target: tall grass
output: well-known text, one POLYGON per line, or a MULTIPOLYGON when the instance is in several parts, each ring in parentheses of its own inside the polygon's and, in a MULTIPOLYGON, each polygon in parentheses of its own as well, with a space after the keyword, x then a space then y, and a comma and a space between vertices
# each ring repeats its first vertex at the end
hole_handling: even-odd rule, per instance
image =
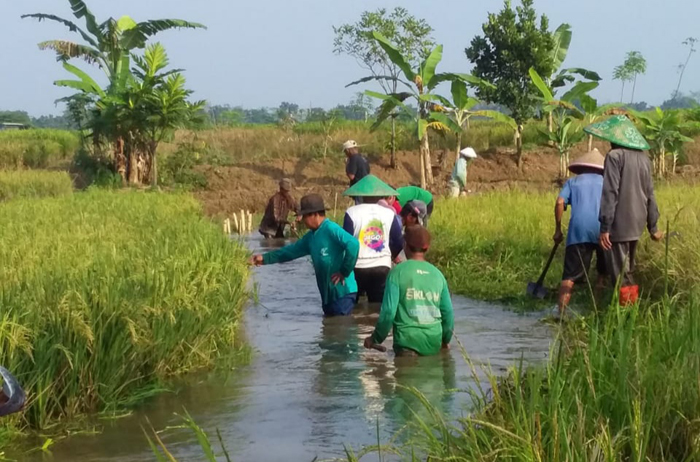
MULTIPOLYGON (((551 249, 554 230, 554 205, 558 192, 554 189, 547 193, 539 193, 516 191, 485 194, 456 200, 442 200, 436 204, 431 226, 434 237, 430 257, 444 272, 453 291, 479 299, 508 301, 523 305, 532 304, 524 295, 527 282, 537 280, 551 249)), ((657 189, 657 197, 662 215, 659 225, 664 229, 667 222, 678 234, 670 238, 669 267, 669 291, 687 292, 700 282, 700 239, 697 230, 700 225, 700 186, 690 184, 661 185, 657 189)), ((665 291, 666 262, 663 245, 651 242, 648 236, 643 236, 638 253, 638 264, 635 277, 639 279, 644 293, 658 296, 665 291)), ((564 249, 562 245, 545 281, 549 287, 558 286, 562 273, 564 249)))
POLYGON ((71 179, 67 172, 54 172, 31 170, 16 170, 4 171, 0 170, 0 202, 12 199, 19 198, 57 196, 71 194, 73 188, 71 179))
POLYGON ((479 382, 473 394, 475 407, 469 416, 457 419, 444 416, 415 389, 414 392, 429 411, 430 418, 422 419, 417 415, 408 432, 410 436, 396 449, 407 460, 494 461, 498 460, 559 462, 564 461, 694 461, 700 458, 700 321, 698 297, 683 303, 673 300, 628 310, 613 307, 600 317, 593 317, 562 334, 551 362, 530 368, 514 367, 504 380, 488 373, 488 383, 479 382))
POLYGON ((87 413, 108 411, 137 402, 155 392, 171 376, 213 365, 217 359, 239 350, 242 345, 238 332, 248 273, 243 246, 230 242, 217 227, 202 216, 199 205, 190 196, 149 193, 92 191, 56 198, 11 201, 0 207, 2 229, 0 255, 0 363, 15 373, 30 397, 26 411, 2 424, 45 431, 56 423, 87 413))
POLYGON ((47 129, 33 129, 29 130, 12 130, 0 131, 0 168, 4 169, 19 168, 45 168, 70 159, 76 152, 80 143, 79 135, 75 132, 65 130, 47 129))

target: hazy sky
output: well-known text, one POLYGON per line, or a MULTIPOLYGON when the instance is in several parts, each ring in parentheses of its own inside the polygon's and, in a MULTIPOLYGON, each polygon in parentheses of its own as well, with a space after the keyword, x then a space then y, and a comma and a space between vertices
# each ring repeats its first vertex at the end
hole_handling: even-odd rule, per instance
MULTIPOLYGON (((436 41, 445 45, 444 59, 438 71, 468 72, 470 67, 463 50, 480 30, 488 11, 498 11, 502 5, 502 0, 262 0, 255 1, 221 0, 178 1, 174 0, 94 0, 87 2, 99 20, 128 14, 137 20, 167 18, 177 18, 200 22, 208 26, 207 31, 175 31, 162 34, 159 40, 167 46, 173 66, 185 69, 189 87, 196 91, 196 98, 206 99, 212 104, 242 105, 247 107, 276 106, 284 100, 304 106, 330 107, 350 100, 358 88, 344 89, 345 84, 365 74, 351 58, 335 56, 332 52, 333 26, 356 21, 363 10, 402 5, 415 15, 426 19, 434 27, 436 41)), ((635 100, 657 105, 670 96, 678 80, 677 65, 686 59, 687 50, 680 43, 689 36, 699 36, 700 0, 535 0, 537 11, 548 15, 552 30, 565 21, 572 25, 574 36, 566 66, 588 68, 599 72, 605 80, 594 94, 602 102, 619 101, 620 83, 611 80, 612 69, 623 61, 626 51, 639 50, 648 60, 648 72, 638 80, 635 100)), ((73 18, 67 0, 0 0, 0 41, 3 45, 0 73, 0 109, 23 109, 34 115, 59 112, 53 101, 71 92, 52 86, 53 80, 66 77, 66 72, 55 62, 53 53, 39 51, 36 44, 42 40, 75 37, 65 28, 57 24, 20 19, 20 14, 42 12, 73 18)), ((681 91, 700 90, 700 56, 695 55, 687 71, 681 91)), ((93 76, 102 72, 94 69, 93 76)))

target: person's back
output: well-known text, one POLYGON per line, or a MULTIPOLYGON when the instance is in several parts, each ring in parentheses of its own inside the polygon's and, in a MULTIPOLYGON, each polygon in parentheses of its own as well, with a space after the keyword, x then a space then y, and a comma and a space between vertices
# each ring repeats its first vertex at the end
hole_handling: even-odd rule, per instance
POLYGON ((355 184, 365 177, 370 174, 370 168, 369 163, 365 157, 359 153, 353 154, 348 158, 346 168, 346 174, 354 176, 350 181, 351 186, 355 184))
POLYGON ((419 200, 423 202, 427 205, 433 201, 433 197, 432 193, 417 186, 405 186, 397 189, 399 194, 398 199, 399 203, 403 206, 408 202, 412 200, 419 200))
POLYGON ((372 334, 364 340, 364 347, 369 348, 382 343, 393 328, 394 336, 394 349, 397 355, 417 355, 424 356, 437 354, 441 348, 447 348, 453 334, 454 326, 453 308, 447 283, 441 272, 433 265, 425 261, 425 253, 429 250, 431 238, 429 232, 421 226, 412 226, 406 229, 405 240, 405 251, 409 260, 396 266, 389 274, 383 299, 379 319, 372 334))
POLYGON ((443 343, 443 337, 441 305, 443 297, 450 297, 446 280, 440 271, 433 265, 425 261, 409 260, 395 267, 389 274, 386 291, 392 293, 388 296, 398 296, 398 308, 393 322, 394 342, 394 348, 415 350, 419 355, 433 355, 438 353, 443 343))
POLYGON ((349 208, 346 213, 346 220, 350 219, 351 223, 346 223, 344 228, 360 241, 360 251, 356 267, 362 269, 367 268, 384 267, 391 268, 392 254, 390 244, 392 227, 396 219, 395 212, 378 204, 361 204, 349 208))
POLYGON ((647 227, 652 228, 658 218, 659 213, 654 198, 651 162, 645 152, 630 149, 618 148, 610 151, 606 157, 606 181, 603 195, 605 199, 603 202, 600 216, 605 225, 609 226, 610 237, 613 242, 623 242, 639 240, 647 227))
POLYGON ((566 202, 571 208, 571 216, 568 230, 567 245, 586 243, 597 244, 600 231, 600 224, 598 220, 603 186, 603 176, 595 173, 584 173, 568 180, 561 193, 561 197, 565 198, 566 202))

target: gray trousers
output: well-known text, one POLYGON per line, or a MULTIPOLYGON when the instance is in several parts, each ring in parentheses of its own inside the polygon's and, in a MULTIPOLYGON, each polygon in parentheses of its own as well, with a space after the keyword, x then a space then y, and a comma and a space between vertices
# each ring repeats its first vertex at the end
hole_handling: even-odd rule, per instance
POLYGON ((620 287, 632 286, 635 285, 633 274, 635 268, 636 250, 638 241, 630 241, 626 242, 613 242, 611 251, 605 251, 606 266, 613 285, 614 286, 618 284, 618 278, 620 281, 620 287))

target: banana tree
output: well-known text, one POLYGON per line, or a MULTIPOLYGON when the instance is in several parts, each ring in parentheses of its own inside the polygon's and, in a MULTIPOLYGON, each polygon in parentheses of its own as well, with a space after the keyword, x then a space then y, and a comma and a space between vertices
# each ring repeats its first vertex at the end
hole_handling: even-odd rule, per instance
MULTIPOLYGON (((408 61, 393 44, 388 41, 383 35, 373 31, 372 36, 387 54, 393 63, 399 67, 405 78, 398 81, 406 87, 408 91, 389 94, 383 94, 371 91, 364 92, 369 96, 382 100, 376 122, 371 126, 374 131, 398 108, 411 113, 405 103, 409 99, 414 99, 418 106, 418 112, 416 116, 417 138, 420 143, 421 187, 425 188, 433 184, 432 166, 428 133, 428 129, 461 131, 461 127, 444 113, 444 106, 449 105, 449 100, 435 93, 435 89, 441 82, 453 82, 457 81, 477 83, 482 81, 466 74, 444 73, 437 73, 436 68, 442 59, 443 45, 437 45, 420 65, 418 69, 412 69, 408 61)), ((387 77, 371 77, 354 83, 360 83, 387 77)))
POLYGON ((458 160, 460 151, 462 150, 462 139, 464 130, 469 128, 469 122, 472 117, 480 117, 489 118, 495 121, 505 123, 513 130, 517 130, 517 124, 513 118, 497 111, 485 110, 472 110, 479 102, 477 99, 469 96, 466 81, 456 80, 451 83, 451 89, 452 101, 446 102, 447 112, 455 124, 456 141, 455 162, 458 160))
POLYGON ((649 143, 655 173, 659 176, 665 176, 667 172, 666 157, 671 154, 673 160, 672 173, 675 173, 678 158, 683 144, 689 142, 694 142, 693 139, 682 134, 680 130, 691 129, 699 129, 700 123, 683 121, 680 112, 676 110, 664 111, 657 107, 655 111, 649 114, 636 112, 631 112, 637 120, 642 122, 642 131, 649 143))
POLYGON ((200 24, 177 19, 168 19, 150 20, 138 23, 128 16, 124 16, 119 19, 110 18, 99 24, 94 15, 83 0, 68 0, 75 18, 85 22, 85 29, 78 26, 75 22, 50 14, 40 13, 23 15, 22 18, 32 18, 41 21, 53 21, 64 25, 71 31, 81 36, 83 43, 65 40, 52 40, 41 42, 39 48, 45 50, 52 50, 56 53, 58 61, 65 62, 72 59, 80 59, 89 63, 98 65, 106 74, 110 82, 120 75, 124 67, 129 68, 129 55, 133 50, 145 48, 148 39, 163 31, 179 28, 206 28, 200 24))
MULTIPOLYGON (((562 68, 564 62, 567 58, 573 34, 569 24, 564 23, 559 26, 553 34, 554 46, 552 50, 553 68, 552 74, 543 79, 553 95, 557 90, 575 82, 577 75, 589 81, 599 82, 602 78, 595 72, 581 68, 562 68)), ((553 118, 554 114, 551 111, 548 115, 548 128, 551 133, 553 130, 553 118)))
POLYGON ((552 115, 554 124, 553 131, 541 131, 554 144, 558 151, 560 159, 560 179, 568 176, 569 155, 572 148, 585 138, 580 121, 585 118, 585 112, 573 103, 580 101, 582 97, 598 86, 598 82, 578 82, 559 99, 555 99, 549 88, 539 74, 532 67, 529 71, 531 79, 542 95, 543 101, 542 111, 552 115))

